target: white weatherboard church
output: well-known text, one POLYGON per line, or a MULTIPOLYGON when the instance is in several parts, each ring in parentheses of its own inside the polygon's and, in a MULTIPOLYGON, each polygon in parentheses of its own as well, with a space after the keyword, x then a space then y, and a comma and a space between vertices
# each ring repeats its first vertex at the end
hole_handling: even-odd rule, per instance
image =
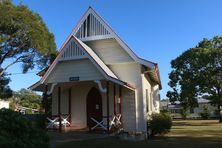
POLYGON ((161 88, 161 82, 157 63, 151 62, 138 57, 127 45, 98 14, 90 6, 63 45, 57 57, 44 74, 41 75, 41 79, 30 87, 30 89, 43 92, 51 95, 52 101, 52 117, 58 117, 49 119, 52 125, 58 121, 60 129, 66 124, 77 129, 88 128, 92 130, 99 128, 109 131, 116 122, 121 125, 124 131, 134 133, 146 133, 147 129, 147 114, 159 113, 159 91, 161 88), (66 115, 67 119, 64 117, 66 115))

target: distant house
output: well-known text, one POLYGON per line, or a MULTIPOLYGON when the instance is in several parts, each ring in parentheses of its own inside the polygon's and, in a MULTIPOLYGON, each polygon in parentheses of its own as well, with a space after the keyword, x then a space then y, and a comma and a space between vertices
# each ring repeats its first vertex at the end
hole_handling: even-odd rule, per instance
POLYGON ((23 114, 34 114, 39 113, 39 110, 38 109, 34 109, 26 107, 20 106, 16 106, 16 107, 15 111, 19 112, 23 114))
MULTIPOLYGON (((187 118, 192 118, 196 119, 197 118, 201 118, 200 113, 203 113, 204 111, 204 107, 205 107, 209 110, 209 114, 211 118, 212 118, 216 117, 215 113, 216 107, 211 105, 209 100, 207 100, 202 98, 198 98, 198 107, 196 107, 192 109, 189 112, 189 116, 188 114, 187 118)), ((177 101, 173 104, 168 101, 170 100, 161 100, 160 103, 160 110, 164 111, 165 110, 166 110, 170 112, 172 117, 175 118, 182 118, 182 115, 181 117, 180 112, 182 108, 179 101, 177 101)))
POLYGON ((129 47, 98 14, 90 7, 81 18, 77 25, 64 43, 57 57, 46 71, 39 73, 42 79, 29 88, 35 91, 40 91, 52 96, 52 116, 66 115, 70 117, 69 121, 74 129, 88 128, 92 130, 97 127, 101 127, 107 131, 111 130, 112 122, 120 121, 124 131, 134 133, 138 132, 146 134, 147 128, 147 115, 155 112, 159 113, 159 92, 161 85, 158 64, 138 57, 129 47))
POLYGON ((9 101, 0 100, 0 109, 4 108, 9 109, 9 101))

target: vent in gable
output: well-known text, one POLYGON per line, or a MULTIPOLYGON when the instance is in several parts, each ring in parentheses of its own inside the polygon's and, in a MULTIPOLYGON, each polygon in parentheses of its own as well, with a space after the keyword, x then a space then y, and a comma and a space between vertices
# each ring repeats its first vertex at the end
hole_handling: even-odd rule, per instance
POLYGON ((80 46, 73 40, 75 39, 71 39, 65 47, 65 48, 60 58, 60 60, 65 60, 78 59, 85 58, 86 56, 85 52, 84 52, 80 46))
POLYGON ((110 35, 110 33, 101 21, 95 16, 91 13, 90 13, 83 22, 77 31, 75 35, 76 37, 80 39, 83 38, 91 37, 95 36, 99 36, 110 35))

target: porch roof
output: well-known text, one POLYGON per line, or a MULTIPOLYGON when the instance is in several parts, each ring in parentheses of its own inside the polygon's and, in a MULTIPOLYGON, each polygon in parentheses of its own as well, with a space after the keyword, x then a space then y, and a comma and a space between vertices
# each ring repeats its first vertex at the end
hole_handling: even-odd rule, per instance
MULTIPOLYGON (((132 90, 136 89, 133 86, 128 84, 128 83, 121 80, 117 77, 97 55, 94 51, 80 40, 73 35, 74 36, 71 36, 69 40, 70 40, 73 38, 77 44, 78 43, 81 46, 84 51, 88 56, 89 60, 95 65, 104 76, 106 79, 114 83, 121 85, 130 89, 132 90)), ((52 64, 47 69, 45 73, 41 79, 37 82, 31 86, 30 85, 29 89, 39 91, 44 91, 45 85, 44 83, 47 78, 55 67, 58 62, 58 61, 65 49, 66 48, 62 48, 62 49, 52 64)))
MULTIPOLYGON (((116 81, 118 79, 116 75, 112 72, 96 54, 94 51, 80 40, 78 39, 73 35, 72 35, 67 42, 71 40, 73 38, 77 44, 79 44, 87 55, 90 60, 100 71, 105 77, 107 79, 111 81, 116 81)), ((66 48, 63 47, 56 58, 53 62, 49 67, 39 82, 43 84, 46 80, 47 78, 50 74, 56 65, 58 63, 59 59, 66 48)))
MULTIPOLYGON (((27 88, 34 91, 38 91, 43 92, 45 91, 46 85, 41 83, 42 82, 38 81, 29 87, 27 88)), ((118 84, 124 87, 134 91, 135 89, 135 87, 127 83, 117 79, 114 83, 118 84)), ((50 86, 52 85, 51 83, 50 86)), ((68 81, 67 83, 69 83, 68 81)), ((70 83, 72 83, 71 81, 70 83)))

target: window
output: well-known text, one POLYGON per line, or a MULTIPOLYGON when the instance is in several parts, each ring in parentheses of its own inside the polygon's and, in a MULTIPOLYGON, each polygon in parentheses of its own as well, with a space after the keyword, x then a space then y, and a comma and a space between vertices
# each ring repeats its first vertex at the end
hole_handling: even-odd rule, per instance
POLYGON ((153 99, 151 91, 150 93, 150 109, 152 112, 153 104, 153 99))
POLYGON ((146 111, 149 112, 149 107, 148 104, 149 106, 148 99, 149 101, 148 94, 148 89, 146 89, 146 111))

